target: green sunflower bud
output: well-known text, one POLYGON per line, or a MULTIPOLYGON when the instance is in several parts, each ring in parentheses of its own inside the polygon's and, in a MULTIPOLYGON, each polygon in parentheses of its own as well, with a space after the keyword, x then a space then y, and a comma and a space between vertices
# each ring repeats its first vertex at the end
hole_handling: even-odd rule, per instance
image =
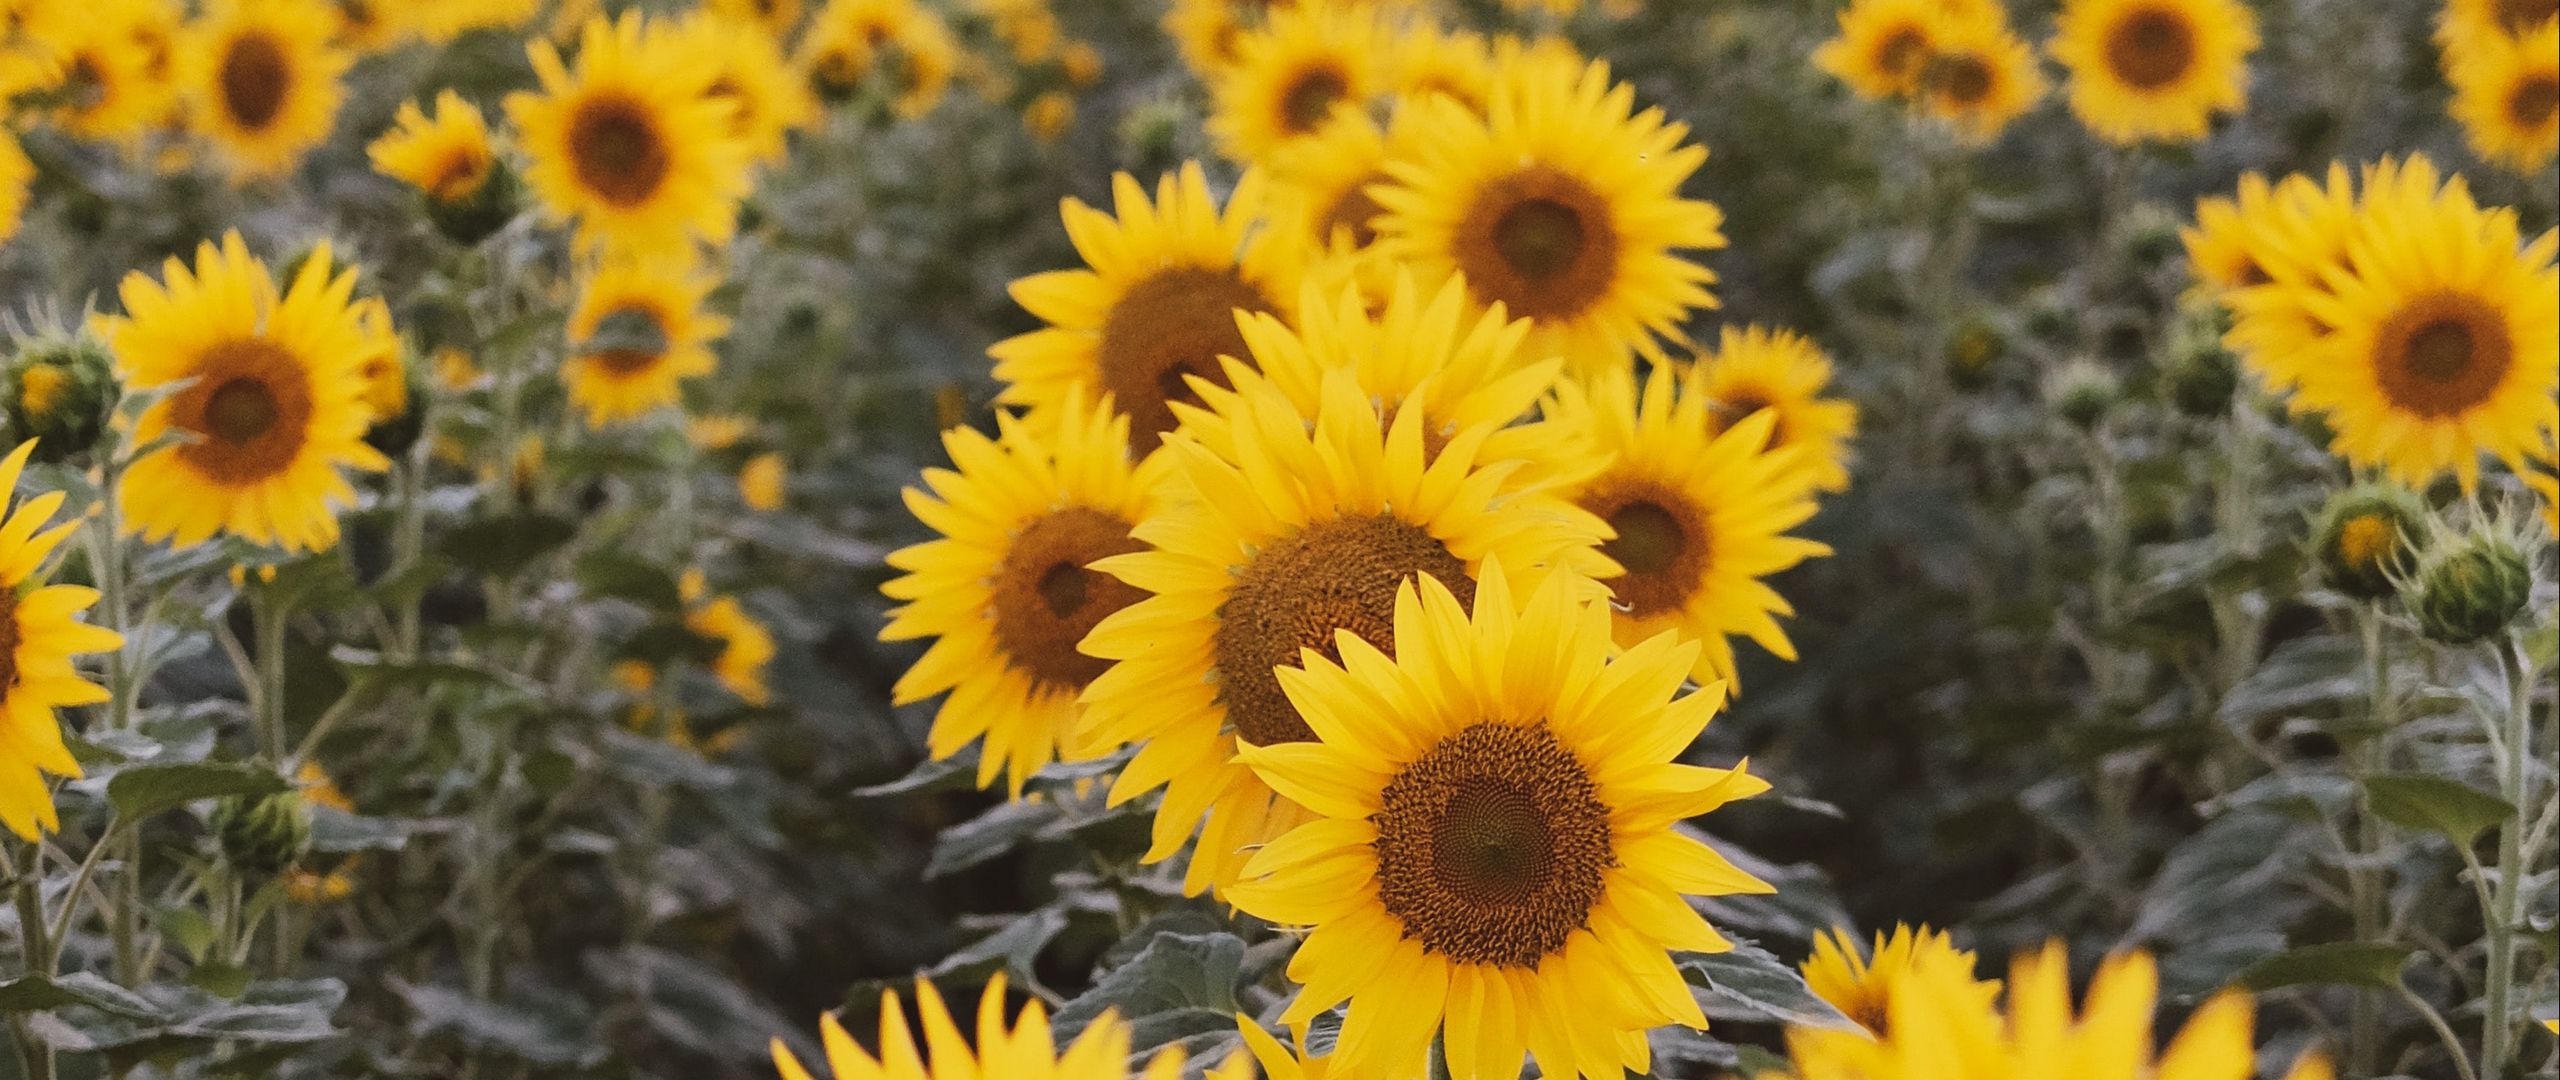
POLYGON ((258 797, 233 796, 219 801, 209 823, 225 859, 239 873, 258 876, 273 876, 295 864, 309 846, 312 811, 299 790, 258 797))
POLYGON ((1186 128, 1189 118, 1183 106, 1170 101, 1156 101, 1139 105, 1126 115, 1118 130, 1121 157, 1131 171, 1139 175, 1152 175, 1176 168, 1186 155, 1186 128))
POLYGON ((502 160, 492 160, 486 178, 468 194, 450 201, 422 195, 429 221, 446 238, 465 247, 475 245, 500 229, 515 217, 519 202, 519 185, 512 169, 502 160))
POLYGON ((2181 218, 2159 204, 2145 202, 2130 209, 2121 225, 2121 234, 2125 248, 2137 264, 2146 267, 2159 266, 2184 251, 2180 230, 2181 218))
POLYGON ((2445 533, 2434 539, 2420 557, 2417 567, 2402 584, 2421 629, 2430 638, 2449 645, 2469 644, 2494 635, 2510 624, 2526 608, 2532 585, 2530 559, 2510 531, 2493 526, 2466 534, 2445 533))
POLYGON ((2054 370, 2045 381, 2045 399, 2056 414, 2075 426, 2085 429, 2094 427, 2116 401, 2120 393, 2120 385, 2116 375, 2105 366, 2086 359, 2075 359, 2054 370))
POLYGON ((2313 555, 2325 583, 2341 593, 2371 601, 2394 593, 2393 574, 2407 563, 2411 551, 2423 532, 2426 510, 2411 493, 2395 486, 2375 484, 2346 489, 2332 496, 2317 517, 2313 555))
POLYGON ((2180 350, 2166 373, 2167 395, 2180 412, 2199 417, 2217 417, 2228 413, 2233 396, 2239 388, 2240 371, 2237 357, 2217 342, 2197 341, 2180 350))
POLYGON ((1952 380, 1960 386, 1972 389, 1987 384, 1996 366, 2008 350, 2007 338, 1998 326, 1986 318, 1976 316, 1966 320, 1957 328, 1947 344, 1946 360, 1952 380))
POLYGON ((31 458, 40 462, 59 462, 83 453, 99 442, 120 399, 120 388, 114 375, 112 359, 102 344, 84 335, 39 337, 10 357, 4 374, 0 374, 0 414, 5 416, 14 440, 39 439, 31 458))

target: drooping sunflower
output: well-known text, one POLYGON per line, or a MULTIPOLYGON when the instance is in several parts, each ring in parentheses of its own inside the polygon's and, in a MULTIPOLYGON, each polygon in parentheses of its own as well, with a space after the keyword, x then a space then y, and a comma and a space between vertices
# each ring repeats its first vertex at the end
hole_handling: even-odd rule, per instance
POLYGON ((1108 665, 1075 647, 1098 622, 1144 595, 1118 579, 1090 568, 1099 559, 1142 549, 1129 531, 1151 514, 1155 500, 1128 460, 1126 418, 1073 392, 1046 423, 1033 426, 1001 412, 997 439, 963 426, 944 433, 954 470, 927 469, 924 490, 909 488, 906 505, 940 537, 900 550, 887 560, 904 575, 882 585, 884 594, 899 601, 881 635, 884 640, 932 639, 933 643, 892 689, 900 706, 949 692, 929 734, 928 749, 936 759, 949 758, 983 737, 977 781, 984 788, 1002 774, 1017 797, 1029 776, 1056 759, 1077 718, 1076 696, 1108 665))
MULTIPOLYGON (((1010 1027, 1004 1019, 1007 980, 1001 972, 990 979, 978 1003, 975 1046, 961 1033, 933 983, 919 978, 913 997, 924 1039, 921 1049, 897 993, 883 991, 877 1056, 861 1047, 830 1013, 821 1019, 821 1033, 829 1070, 836 1080, 1179 1080, 1185 1055, 1172 1047, 1158 1053, 1136 1074, 1129 1067, 1131 1028, 1114 1013, 1104 1013, 1062 1051, 1055 1046, 1046 1009, 1037 999, 1028 1002, 1010 1027)), ((776 1038, 771 1049, 782 1080, 820 1080, 776 1038)))
POLYGON ((403 102, 396 114, 394 129, 369 144, 368 155, 376 170, 410 185, 431 200, 448 205, 462 205, 479 195, 494 173, 497 157, 486 121, 479 109, 448 88, 438 94, 432 119, 413 102, 403 102))
POLYGON ((1857 0, 1839 12, 1837 33, 1817 48, 1812 57, 1817 66, 1836 77, 1861 96, 1877 99, 1897 98, 1913 94, 1933 53, 1940 26, 1948 20, 1944 0, 1857 0))
POLYGON ((876 75, 885 79, 895 94, 898 114, 911 118, 924 115, 943 99, 961 59, 958 41, 940 16, 912 0, 832 0, 818 13, 801 40, 798 63, 821 93, 834 97, 849 97, 876 75))
POLYGON ((2458 52, 2448 52, 2445 73, 2455 89, 2451 112, 2463 125, 2473 148, 2481 157, 2530 176, 2560 154, 2560 20, 2550 20, 2521 38, 2487 34, 2458 52))
MULTIPOLYGON (((99 593, 82 585, 29 585, 54 551, 79 525, 78 521, 45 528, 67 496, 51 490, 17 505, 0 525, 0 763, 0 824, 30 843, 59 825, 46 775, 79 778, 83 773, 65 746, 55 710, 109 700, 106 689, 83 678, 72 663, 74 655, 116 651, 124 641, 115 631, 82 623, 76 616, 96 602, 99 593)), ((13 498, 21 472, 36 444, 29 439, 0 461, 0 501, 13 498)))
POLYGON ((2156 140, 2186 143, 2206 136, 2213 114, 2238 110, 2245 106, 2248 78, 2247 59, 2260 43, 2254 13, 2238 0, 2068 0, 2059 16, 2051 52, 2070 72, 2069 100, 2075 114, 2098 137, 2118 145, 2156 140))
POLYGON ((1606 582, 1617 599, 1618 641, 1629 646, 1672 628, 1700 640, 1696 678, 1732 680, 1735 661, 1729 635, 1744 635, 1781 659, 1794 660, 1794 649, 1776 620, 1793 609, 1763 578, 1830 551, 1822 544, 1787 534, 1815 513, 1811 490, 1801 479, 1804 448, 1768 449, 1779 418, 1769 409, 1721 427, 1695 369, 1659 368, 1639 389, 1635 375, 1623 368, 1562 382, 1545 412, 1556 437, 1548 453, 1567 463, 1580 463, 1584 478, 1563 487, 1559 494, 1606 522, 1614 535, 1601 549, 1626 572, 1606 582))
POLYGON ((1915 92, 1915 106, 1921 114, 1947 124, 1964 143, 1985 144, 1996 138, 2007 126, 2042 100, 2047 86, 2032 48, 2009 28, 2004 17, 1996 11, 1946 16, 1939 25, 1915 92))
MULTIPOLYGON (((1917 963, 1889 992, 1890 1021, 1884 1037, 1872 1041, 1828 1032, 1790 1031, 1788 1044, 1798 1080, 2011 1080, 2018 1077, 2077 1076, 2139 1076, 2159 1080, 2229 1080, 2255 1075, 2252 1003, 2245 993, 2225 991, 2204 1002, 2155 1061, 2151 1028, 2157 988, 2156 968, 2147 953, 2120 954, 2102 965, 2076 1018, 2068 984, 2068 958, 2058 941, 2037 953, 2022 954, 2012 966, 2005 1011, 1994 1008, 1965 963, 1917 963)), ((2324 1058, 2306 1054, 2287 1075, 2289 1080, 2329 1080, 2332 1074, 2324 1058)))
POLYGON ((778 163, 787 151, 786 136, 813 123, 820 116, 820 106, 806 81, 791 66, 775 39, 757 24, 726 15, 699 12, 677 21, 668 31, 682 49, 708 56, 715 69, 705 94, 729 104, 731 133, 745 144, 755 159, 767 165, 778 163))
POLYGON ((166 53, 149 48, 151 41, 172 41, 180 21, 166 0, 101 0, 97 3, 48 7, 30 33, 53 51, 60 70, 60 103, 51 115, 66 131, 80 138, 130 144, 168 118, 178 92, 166 53))
POLYGON ((1388 87, 1386 64, 1387 35, 1373 6, 1318 3, 1273 9, 1264 28, 1244 33, 1237 44, 1237 60, 1218 74, 1212 85, 1215 105, 1208 129, 1230 156, 1242 161, 1268 163, 1274 154, 1315 134, 1338 115, 1363 108, 1388 87))
POLYGON ((617 21, 592 20, 582 29, 574 74, 547 40, 527 45, 542 90, 511 94, 504 104, 530 163, 524 176, 549 217, 577 223, 582 241, 637 252, 678 252, 697 240, 718 246, 734 233, 737 204, 750 187, 748 146, 732 132, 731 105, 704 92, 717 78, 712 57, 685 49, 667 34, 648 32, 638 13, 627 13, 617 21))
POLYGON ((1713 204, 1681 197, 1679 188, 1707 157, 1705 147, 1685 142, 1686 126, 1666 121, 1658 108, 1635 113, 1632 87, 1613 83, 1603 61, 1583 66, 1545 54, 1525 54, 1497 83, 1482 120, 1446 99, 1417 104, 1438 109, 1423 122, 1414 155, 1386 167, 1393 182, 1368 189, 1385 212, 1375 222, 1386 252, 1428 274, 1463 273, 1480 304, 1504 303, 1513 315, 1533 319, 1532 352, 1565 355, 1577 371, 1622 365, 1633 353, 1660 359, 1659 337, 1677 337, 1679 324, 1692 308, 1715 306, 1711 272, 1677 252, 1724 246, 1720 212, 1713 204))
POLYGON ((567 325, 574 354, 561 368, 570 398, 591 428, 624 421, 681 401, 683 380, 710 374, 718 365, 710 344, 728 331, 728 319, 703 308, 718 280, 692 260, 684 257, 614 258, 597 267, 586 282, 567 325))
POLYGON ((1694 367, 1695 390, 1714 402, 1716 423, 1727 427, 1766 409, 1776 415, 1769 450, 1801 449, 1802 476, 1818 491, 1837 492, 1848 489, 1847 443, 1857 430, 1858 408, 1848 400, 1826 397, 1833 366, 1818 346, 1793 331, 1751 326, 1724 329, 1717 350, 1694 367))
POLYGON ((1233 758, 1238 745, 1281 745, 1316 737, 1277 683, 1276 670, 1298 663, 1305 649, 1331 655, 1338 629, 1390 647, 1397 584, 1419 574, 1466 594, 1489 558, 1531 573, 1567 576, 1597 594, 1583 574, 1608 570, 1594 550, 1599 523, 1553 498, 1502 490, 1515 465, 1481 460, 1489 424, 1458 431, 1433 457, 1426 449, 1424 410, 1408 405, 1384 416, 1347 369, 1328 373, 1315 415, 1307 417, 1278 389, 1240 364, 1231 369, 1233 394, 1220 400, 1231 457, 1179 431, 1167 444, 1176 488, 1164 509, 1133 531, 1148 547, 1095 565, 1150 595, 1104 619, 1081 644, 1086 654, 1115 662, 1085 689, 1077 742, 1083 747, 1142 744, 1110 793, 1115 804, 1164 787, 1148 859, 1168 859, 1199 834, 1184 883, 1187 891, 1232 884, 1251 850, 1305 817, 1233 758))
POLYGON ((750 705, 762 706, 770 702, 770 690, 765 679, 766 669, 776 654, 776 644, 769 629, 751 615, 735 596, 710 594, 702 571, 688 568, 680 580, 680 595, 688 607, 684 622, 690 632, 720 644, 721 648, 710 664, 714 676, 727 689, 750 705))
POLYGON ((1036 407, 1061 401, 1080 386, 1089 401, 1107 397, 1129 420, 1132 452, 1149 453, 1176 421, 1167 403, 1191 397, 1186 377, 1222 379, 1218 357, 1245 353, 1235 312, 1283 311, 1295 297, 1304 248, 1255 225, 1264 216, 1265 183, 1260 173, 1248 171, 1220 207, 1198 163, 1160 179, 1153 199, 1126 173, 1114 177, 1114 213, 1108 214, 1070 198, 1061 207, 1067 231, 1088 268, 1038 273, 1012 283, 1012 296, 1048 326, 999 342, 989 350, 1005 403, 1036 407))
MULTIPOLYGON (((1881 930, 1875 934, 1872 948, 1862 953, 1855 939, 1840 928, 1815 936, 1813 954, 1801 967, 1806 983, 1815 994, 1878 1037, 1890 1035, 1890 1000, 1894 988, 1906 980, 1926 978, 1925 972, 1945 963, 1969 974, 1977 964, 1971 951, 1957 949, 1947 932, 1898 924, 1889 935, 1881 930)), ((1999 988, 1997 981, 1970 983, 1970 991, 1985 1009, 1990 1008, 1999 988)))
POLYGON ((1666 632, 1612 657, 1609 604, 1577 596, 1569 578, 1552 576, 1518 603, 1498 561, 1481 568, 1470 606, 1436 578, 1400 585, 1393 607, 1393 656, 1359 635, 1341 635, 1339 652, 1281 672, 1281 684, 1314 738, 1241 749, 1240 759, 1312 818, 1261 848, 1227 894, 1240 909, 1278 924, 1309 928, 1287 971, 1303 988, 1283 1018, 1297 1025, 1347 999, 1349 1009, 1329 1067, 1357 1076, 1420 1075, 1437 1031, 1452 1075, 1493 1080, 1517 1077, 1526 1052, 1548 1077, 1613 1077, 1648 1067, 1647 1029, 1668 1024, 1706 1024, 1670 953, 1730 947, 1683 897, 1774 891, 1674 825, 1769 787, 1746 771, 1675 764, 1725 700, 1720 686, 1679 695, 1698 648, 1666 632))
POLYGON ((126 315, 103 320, 103 332, 129 390, 142 391, 184 381, 188 385, 153 403, 138 419, 132 440, 144 446, 173 431, 186 438, 135 460, 121 485, 120 504, 129 530, 186 547, 220 532, 298 552, 326 549, 338 538, 336 508, 355 499, 342 469, 382 470, 389 461, 362 441, 372 418, 360 369, 375 347, 352 295, 356 273, 334 269, 328 244, 320 244, 280 296, 273 278, 235 232, 198 248, 193 269, 173 257, 165 263, 160 283, 137 271, 124 279, 120 292, 126 315))
POLYGON ((2553 266, 2560 233, 2549 232, 2524 243, 2513 211, 2480 209, 2459 177, 2444 180, 2429 159, 2416 155, 2402 162, 2384 161, 2369 174, 2343 271, 2330 277, 2326 291, 2304 291, 2281 282, 2242 291, 2235 302, 2244 322, 2260 304, 2297 305, 2334 330, 2303 354, 2252 354, 2252 362, 2298 384, 2291 407, 2326 412, 2335 451, 2358 466, 2378 467, 2410 486, 2422 486, 2448 469, 2472 485, 2482 452, 2512 459, 2533 448, 2545 429, 2560 422, 2560 271, 2553 266))
POLYGON ((328 137, 345 92, 339 81, 352 58, 332 42, 333 15, 317 0, 216 0, 185 35, 180 61, 193 126, 213 142, 234 176, 245 179, 272 176, 291 170, 308 150, 328 137))

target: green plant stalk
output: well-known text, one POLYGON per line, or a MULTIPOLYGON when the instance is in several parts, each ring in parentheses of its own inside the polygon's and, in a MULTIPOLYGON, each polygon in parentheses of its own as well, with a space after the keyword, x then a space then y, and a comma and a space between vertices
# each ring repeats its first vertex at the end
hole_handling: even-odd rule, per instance
POLYGON ((253 593, 252 607, 257 687, 255 697, 256 718, 262 753, 272 762, 282 763, 289 751, 283 695, 285 681, 283 653, 288 607, 273 589, 261 588, 253 593))
POLYGON ((2497 877, 2490 910, 2484 913, 2488 955, 2485 986, 2481 1070, 2486 1076, 2502 1077, 2515 1050, 2514 1027, 2511 1021, 2515 971, 2515 941, 2521 920, 2521 879, 2530 872, 2524 854, 2524 838, 2528 827, 2528 766, 2531 756, 2532 673, 2522 653, 2522 642, 2501 640, 2498 652, 2507 677, 2510 701, 2498 744, 2501 794, 2515 809, 2515 816, 2500 829, 2497 877))
MULTIPOLYGON (((125 564, 129 549, 122 539, 119 490, 125 463, 116 453, 109 453, 102 467, 100 514, 89 546, 102 601, 97 609, 101 624, 123 635, 131 631, 126 592, 129 576, 125 564)), ((143 906, 141 873, 143 852, 139 830, 124 830, 116 839, 121 859, 107 920, 117 976, 129 986, 140 982, 139 918, 143 906)), ((107 730, 120 731, 134 727, 134 700, 138 696, 140 677, 138 667, 127 663, 126 652, 133 641, 107 654, 107 730)), ((98 850, 107 847, 109 838, 102 836, 83 866, 84 877, 96 862, 98 850)), ((65 904, 77 905, 77 889, 65 904)))
MULTIPOLYGON (((20 949, 25 975, 53 975, 50 959, 53 953, 46 936, 46 924, 41 896, 43 842, 29 842, 16 867, 15 902, 21 930, 20 949)), ((53 1050, 35 1040, 22 1014, 12 1014, 11 1021, 13 1039, 20 1052, 25 1076, 35 1080, 52 1080, 57 1075, 53 1050)))
MULTIPOLYGON (((2368 718, 2373 731, 2356 747, 2351 763, 2360 791, 2364 780, 2387 766, 2386 740, 2392 720, 2388 659, 2384 649, 2383 618, 2379 603, 2367 603, 2357 613, 2368 677, 2368 718)), ((2369 862, 2381 852, 2385 838, 2381 820, 2367 809, 2359 808, 2356 845, 2348 872, 2355 940, 2363 943, 2380 942, 2385 936, 2384 892, 2380 872, 2369 862)), ((2359 991, 2353 998, 2349 1032, 2348 1075, 2358 1077, 2374 1076, 2379 1055, 2380 1031, 2378 1001, 2373 991, 2359 991)))

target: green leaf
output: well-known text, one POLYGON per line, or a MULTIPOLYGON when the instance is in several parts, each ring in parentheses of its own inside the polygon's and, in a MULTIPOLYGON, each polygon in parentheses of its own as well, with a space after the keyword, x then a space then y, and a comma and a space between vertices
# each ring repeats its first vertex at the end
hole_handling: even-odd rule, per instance
POLYGON ((1128 962, 1103 975, 1090 990, 1058 1009, 1053 1022, 1059 1043, 1069 1042, 1108 1009, 1132 1021, 1132 1056, 1144 1056, 1167 1044, 1232 1036, 1238 1007, 1236 991, 1245 956, 1245 942, 1230 933, 1166 933, 1155 936, 1128 962))
POLYGON ((509 578, 576 536, 576 524, 560 516, 532 511, 520 511, 458 526, 444 537, 443 553, 461 568, 492 577, 509 578))
POLYGON ((85 1005, 109 1013, 134 1019, 153 1019, 163 1016, 162 1010, 150 1001, 93 973, 78 972, 59 976, 31 974, 0 984, 0 1013, 22 1013, 43 1011, 73 1005, 85 1005))
POLYGON ((121 817, 138 820, 201 799, 235 796, 259 796, 286 791, 290 785, 270 768, 241 764, 200 762, 181 764, 136 766, 117 773, 108 784, 108 800, 121 817))
POLYGON ((2363 781, 2370 810, 2385 820, 2408 829, 2436 833, 2467 849, 2482 833, 2510 819, 2517 812, 2511 803, 2452 779, 2428 774, 2407 773, 2372 776, 2363 781))
POLYGON ((595 596, 620 598, 654 610, 679 611, 683 605, 676 578, 656 563, 616 551, 597 551, 580 558, 576 570, 577 581, 583 590, 595 596))
POLYGON ((1731 950, 1718 953, 1680 953, 1675 962, 1687 982, 1713 999, 1702 1003, 1711 1014, 1743 1019, 1769 1019, 1791 1026, 1858 1032, 1864 1029, 1814 993, 1795 969, 1750 942, 1737 940, 1731 950), (1718 1010, 1718 1001, 1730 1007, 1718 1010))
POLYGON ((1037 836, 1057 820, 1062 812, 1054 802, 1025 800, 1000 803, 975 818, 942 831, 923 874, 929 880, 992 861, 1037 836))
POLYGON ((2252 965, 2238 977, 2241 985, 2258 992, 2299 985, 2361 986, 2387 990, 2399 985, 2399 974, 2412 952, 2405 946, 2384 943, 2330 942, 2302 947, 2275 954, 2252 965))

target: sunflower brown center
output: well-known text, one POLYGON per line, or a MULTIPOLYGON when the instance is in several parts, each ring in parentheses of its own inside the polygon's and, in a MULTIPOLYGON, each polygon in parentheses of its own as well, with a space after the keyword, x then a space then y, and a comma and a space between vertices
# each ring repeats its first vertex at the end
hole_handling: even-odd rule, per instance
POLYGON ((1349 89, 1347 77, 1339 67, 1325 63, 1300 72, 1283 93, 1280 104, 1283 130, 1295 136, 1313 132, 1331 114, 1333 107, 1347 96, 1349 89))
POLYGON ((1130 288, 1112 309, 1099 333, 1098 362, 1103 388, 1111 394, 1118 409, 1131 418, 1131 447, 1141 453, 1154 449, 1160 435, 1177 425, 1168 403, 1197 401, 1183 377, 1192 374, 1224 387, 1225 379, 1216 358, 1222 355, 1243 358, 1248 353, 1236 320, 1237 311, 1268 312, 1273 307, 1262 291, 1227 268, 1178 267, 1157 272, 1130 288))
POLYGON ((659 191, 672 169, 670 150, 655 120, 642 103, 625 95, 608 93, 590 97, 578 105, 570 121, 567 139, 572 166, 580 184, 616 207, 629 208, 647 202, 659 191))
POLYGON ((171 424, 198 437, 177 451, 192 467, 219 483, 238 485, 262 480, 287 468, 302 450, 313 405, 309 379, 301 363, 275 343, 260 337, 223 342, 207 350, 197 362, 195 381, 171 398, 171 424))
POLYGON ((599 319, 595 337, 605 339, 596 343, 602 346, 584 353, 586 360, 615 378, 627 378, 645 373, 659 364, 666 356, 666 343, 671 335, 664 319, 658 312, 644 306, 632 305, 616 308, 599 319), (656 342, 656 347, 643 347, 642 341, 656 342))
POLYGON ((1112 514, 1086 507, 1068 507, 1033 520, 1014 537, 994 575, 991 609, 997 641, 1008 661, 1045 687, 1079 690, 1109 666, 1109 661, 1084 655, 1075 647, 1103 618, 1144 597, 1144 593, 1110 575, 1089 569, 1091 562, 1144 548, 1129 536, 1130 524, 1112 514))
POLYGON ((1397 774, 1384 788, 1376 815, 1379 899, 1409 937, 1456 962, 1533 969, 1583 927, 1606 886, 1606 871, 1616 864, 1608 813, 1584 764, 1543 724, 1481 722, 1449 736, 1397 774))
POLYGON ((1953 53, 1938 58, 1929 66, 1932 84, 1942 99, 1959 107, 1969 107, 1980 104, 1989 97, 1996 84, 1995 72, 1983 57, 1968 53, 1953 53))
POLYGON ((2460 415, 2493 397, 2514 361, 2513 344, 2498 311, 2475 297, 2453 293, 2440 293, 2422 297, 2393 313, 2379 330, 2372 359, 2383 395, 2397 408, 2433 419, 2460 415))
POLYGON ((1617 536, 1601 545, 1601 552, 1626 570, 1624 575, 1607 582, 1622 605, 1635 617, 1643 618, 1679 609, 1697 588, 1708 567, 1709 549, 1703 509, 1686 497, 1655 481, 1638 477, 1605 481, 1582 499, 1582 505, 1608 523, 1617 536))
POLYGON ((439 202, 452 203, 467 199, 476 194, 487 178, 493 161, 486 153, 475 147, 457 147, 447 152, 431 175, 425 190, 439 202))
POLYGON ((1516 316, 1545 319, 1573 318, 1607 295, 1614 282, 1619 238, 1611 225, 1605 201, 1581 180, 1549 166, 1533 164, 1491 182, 1478 192, 1459 224, 1455 256, 1469 281, 1486 299, 1504 301, 1516 316))
POLYGON ((1876 67, 1893 78, 1902 79, 1916 75, 1925 62, 1929 49, 1928 35, 1922 27, 1916 24, 1906 24, 1893 29, 1879 40, 1874 54, 1876 67))
POLYGON ((2544 22, 2560 16, 2560 0, 2498 0, 2496 7, 2499 21, 2509 33, 2520 35, 2534 30, 2544 22))
POLYGON ((17 612, 18 598, 15 590, 0 590, 0 693, 15 688, 18 680, 17 654, 21 636, 17 612))
POLYGON ((2159 8, 2145 8, 2133 12, 2117 23, 2107 38, 2104 53, 2108 66, 2124 82, 2140 90, 2155 90, 2177 81, 2189 71, 2197 59, 2198 43, 2195 29, 2183 14, 2159 8))
POLYGON ((292 67, 285 50, 276 42, 264 34, 251 33, 239 36, 226 47, 217 75, 224 108, 235 124, 254 131, 264 129, 277 119, 292 84, 292 67))
MULTIPOLYGON (((1764 395, 1746 392, 1726 395, 1720 402, 1724 414, 1729 424, 1738 423, 1764 410, 1773 409, 1773 403, 1764 395)), ((1784 442, 1784 414, 1773 412, 1773 421, 1767 446, 1777 446, 1784 442)))
POLYGON ((1374 221, 1384 210, 1369 194, 1366 188, 1384 179, 1381 174, 1371 173, 1346 187, 1329 206, 1320 222, 1317 240, 1328 243, 1339 230, 1349 230, 1355 248, 1367 248, 1377 239, 1374 221))
POLYGON ((63 87, 70 109, 77 113, 86 113, 106 102, 112 93, 104 65, 100 64, 94 54, 84 51, 77 54, 68 65, 63 82, 63 87))
POLYGON ((1417 574, 1427 574, 1448 588, 1463 604, 1472 605, 1474 582, 1464 563, 1424 529, 1388 514, 1335 519, 1308 525, 1258 551, 1238 573, 1213 635, 1215 664, 1227 715, 1240 737, 1256 746, 1315 740, 1315 735, 1279 687, 1275 669, 1300 664, 1302 648, 1339 662, 1335 631, 1346 630, 1392 654, 1394 601, 1399 585, 1417 574))
POLYGON ((2538 129, 2551 122, 2555 114, 2560 112, 2560 79, 2547 74, 2530 77, 2516 86, 2508 101, 2508 109, 2513 123, 2519 127, 2530 130, 2538 129))

